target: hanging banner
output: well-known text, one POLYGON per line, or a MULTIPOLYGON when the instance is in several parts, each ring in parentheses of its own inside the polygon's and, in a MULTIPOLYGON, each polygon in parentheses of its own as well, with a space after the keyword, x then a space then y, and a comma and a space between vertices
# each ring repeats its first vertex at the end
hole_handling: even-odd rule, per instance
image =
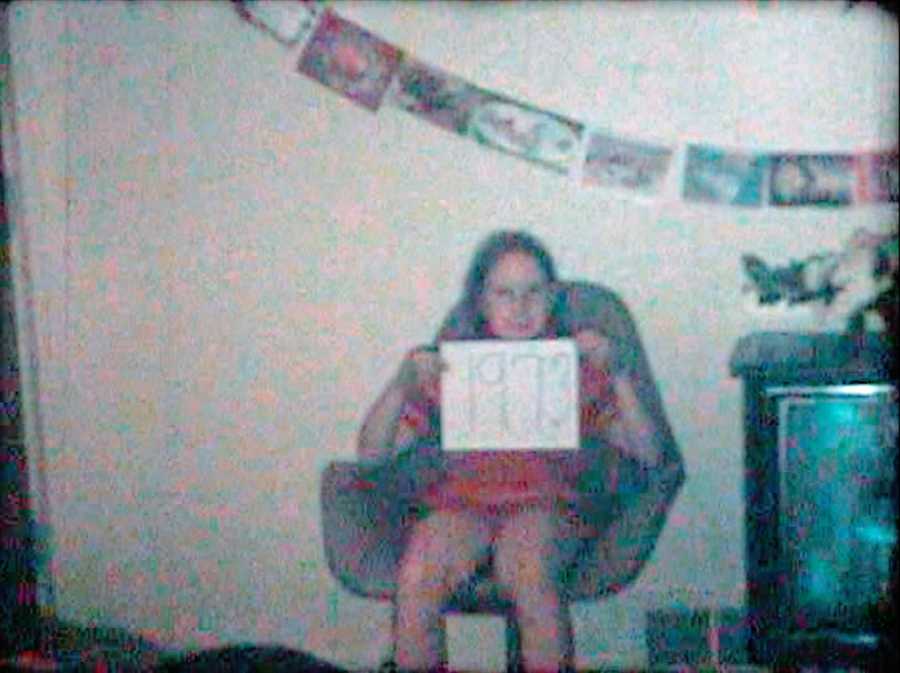
POLYGON ((683 196, 687 200, 755 207, 761 205, 767 158, 757 155, 737 153, 704 146, 688 145, 683 178, 683 196))
POLYGON ((467 133, 472 110, 490 99, 485 92, 461 79, 432 67, 415 59, 407 58, 399 66, 395 80, 386 98, 385 104, 393 105, 449 131, 462 135, 467 133))
POLYGON ((648 195, 658 193, 662 187, 673 153, 672 149, 660 146, 624 140, 599 133, 591 133, 588 138, 585 160, 582 170, 582 180, 584 184, 636 190, 648 195))
MULTIPOLYGON (((262 27, 288 45, 306 40, 297 67, 298 71, 373 112, 386 102, 452 133, 470 137, 480 144, 538 164, 566 176, 576 167, 584 185, 626 189, 637 196, 657 195, 662 189, 675 151, 670 147, 619 138, 600 132, 587 133, 583 123, 482 88, 433 66, 427 65, 312 0, 235 0, 239 13, 250 22, 262 27)), ((898 201, 898 150, 857 154, 768 154, 734 151, 699 145, 687 145, 681 194, 685 200, 749 207, 841 205, 898 201)))
POLYGON ((847 205, 851 203, 856 184, 857 173, 852 155, 827 154, 807 155, 779 154, 770 157, 770 204, 780 206, 814 205, 823 206, 847 205))
POLYGON ((401 58, 401 51, 358 26, 326 10, 319 21, 315 31, 304 47, 298 66, 300 72, 334 90, 358 104, 373 111, 378 109, 401 58))

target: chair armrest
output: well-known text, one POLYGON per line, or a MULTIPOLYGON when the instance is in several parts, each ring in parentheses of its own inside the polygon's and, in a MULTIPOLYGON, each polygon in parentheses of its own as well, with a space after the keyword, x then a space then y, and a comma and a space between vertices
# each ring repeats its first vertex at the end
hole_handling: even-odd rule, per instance
POLYGON ((388 599, 392 598, 396 590, 395 576, 406 530, 414 513, 408 510, 391 485, 395 472, 387 462, 371 466, 347 461, 337 461, 329 464, 323 471, 320 488, 323 544, 330 573, 347 589, 363 597, 388 599))
POLYGON ((685 479, 684 467, 680 461, 674 461, 663 466, 649 478, 647 489, 626 494, 620 498, 612 519, 599 535, 595 544, 587 545, 582 555, 576 562, 576 567, 571 570, 565 588, 566 599, 570 601, 595 599, 604 595, 620 591, 636 579, 653 552, 673 501, 685 479))

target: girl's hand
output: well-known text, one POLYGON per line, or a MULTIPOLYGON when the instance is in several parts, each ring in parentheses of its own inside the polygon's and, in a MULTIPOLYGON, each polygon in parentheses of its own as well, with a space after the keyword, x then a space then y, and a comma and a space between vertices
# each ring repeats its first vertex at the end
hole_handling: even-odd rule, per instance
POLYGON ((439 354, 433 347, 418 347, 408 352, 403 361, 397 376, 397 383, 404 391, 407 396, 413 399, 423 398, 434 403, 438 402, 440 398, 440 374, 446 367, 439 354))
POLYGON ((611 373, 612 363, 612 345, 609 339, 595 331, 588 329, 577 333, 575 337, 579 352, 584 357, 598 370, 605 383, 600 389, 603 394, 599 396, 608 401, 608 406, 599 424, 604 428, 609 442, 625 454, 630 456, 649 466, 658 465, 661 460, 661 454, 655 434, 655 429, 643 409, 633 382, 630 376, 624 373, 611 373))
POLYGON ((592 329, 586 329, 578 332, 575 336, 576 343, 580 356, 585 358, 596 368, 602 370, 607 370, 610 368, 611 356, 611 343, 609 339, 596 331, 592 329))

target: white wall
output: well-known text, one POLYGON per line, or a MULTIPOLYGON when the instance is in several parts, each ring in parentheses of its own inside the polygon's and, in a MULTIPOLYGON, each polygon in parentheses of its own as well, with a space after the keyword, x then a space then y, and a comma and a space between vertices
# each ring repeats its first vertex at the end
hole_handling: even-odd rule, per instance
MULTIPOLYGON (((741 605, 744 595, 740 384, 728 376, 727 359, 737 338, 761 326, 742 310, 740 254, 750 250, 776 262, 839 246, 856 226, 877 226, 893 212, 887 207, 748 209, 686 203, 679 196, 680 165, 658 201, 642 202, 588 187, 440 130, 398 110, 369 113, 294 72, 298 55, 237 18, 229 3, 147 3, 17 3, 10 12, 20 166, 14 250, 21 284, 31 276, 19 310, 33 321, 36 340, 23 339, 23 359, 34 353, 41 369, 26 381, 43 425, 29 424, 29 443, 47 481, 57 608, 64 617, 124 625, 178 648, 242 640, 283 642, 351 666, 373 666, 388 649, 388 608, 349 596, 327 575, 320 542, 317 480, 325 463, 351 457, 360 418, 407 348, 429 338, 455 296, 475 242, 496 227, 526 227, 548 242, 564 275, 601 281, 620 291, 636 315, 690 473, 653 559, 638 583, 618 598, 573 608, 580 665, 638 665, 644 661, 644 613, 660 605, 741 605)), ((424 60, 482 85, 625 136, 677 145, 692 141, 749 150, 856 151, 890 147, 897 138, 897 28, 867 7, 843 14, 842 3, 771 3, 754 11, 748 3, 409 3, 339 2, 337 11, 424 60)))

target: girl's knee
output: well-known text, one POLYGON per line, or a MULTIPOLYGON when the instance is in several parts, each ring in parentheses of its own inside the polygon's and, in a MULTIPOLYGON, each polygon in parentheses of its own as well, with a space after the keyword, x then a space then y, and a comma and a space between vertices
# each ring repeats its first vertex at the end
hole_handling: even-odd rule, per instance
POLYGON ((544 555, 536 554, 528 554, 524 556, 512 558, 498 553, 495 560, 495 572, 497 580, 506 591, 516 600, 528 595, 538 594, 542 595, 548 592, 555 591, 554 565, 553 560, 544 555))
POLYGON ((416 524, 412 531, 399 567, 398 588, 401 592, 426 591, 443 592, 448 589, 448 582, 455 582, 458 576, 470 568, 474 569, 479 551, 483 546, 477 542, 480 536, 477 522, 470 521, 463 515, 450 512, 437 512, 416 524))
POLYGON ((417 523, 411 532, 403 555, 400 561, 398 572, 398 591, 417 592, 430 586, 438 587, 442 581, 443 569, 440 564, 443 558, 440 537, 433 523, 426 519, 417 523))
POLYGON ((552 518, 552 514, 539 510, 518 515, 506 523, 496 541, 495 560, 495 572, 497 579, 514 598, 532 594, 544 594, 550 591, 555 591, 556 579, 557 555, 552 518))
POLYGON ((504 549, 509 555, 522 556, 545 555, 553 545, 559 526, 557 520, 557 516, 554 512, 542 509, 530 509, 511 516, 503 525, 497 537, 497 545, 502 554, 504 549))

